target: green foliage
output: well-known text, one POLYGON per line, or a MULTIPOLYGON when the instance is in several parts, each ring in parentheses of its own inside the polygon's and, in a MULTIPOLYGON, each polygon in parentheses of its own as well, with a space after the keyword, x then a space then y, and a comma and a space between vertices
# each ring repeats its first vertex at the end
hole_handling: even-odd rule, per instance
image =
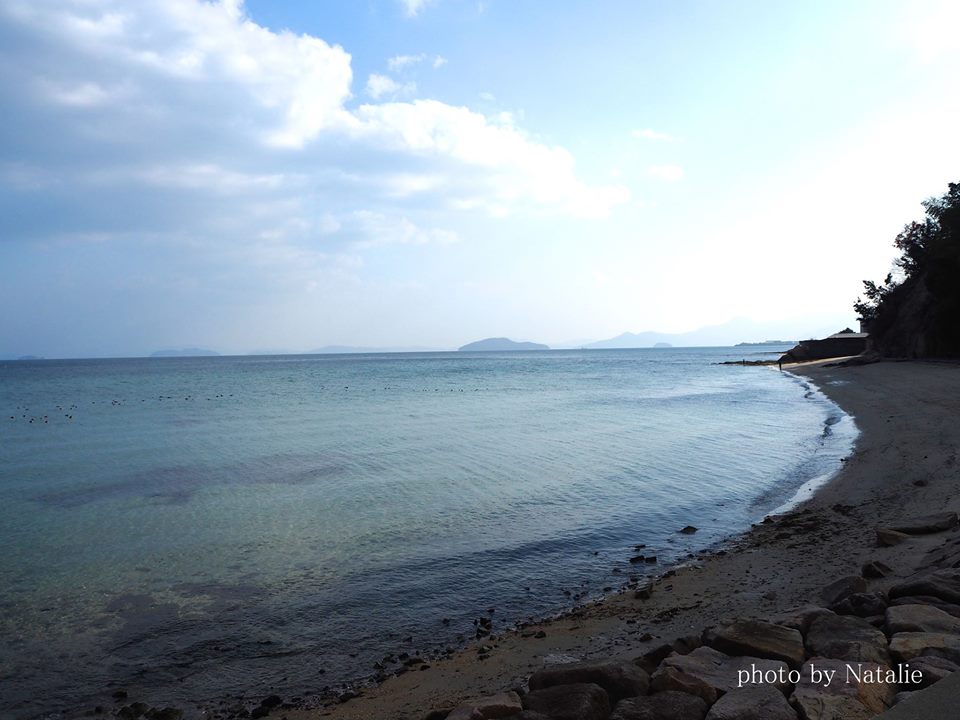
POLYGON ((895 239, 894 245, 901 253, 895 261, 896 269, 879 285, 872 281, 864 281, 864 297, 857 300, 853 307, 868 325, 877 348, 888 354, 915 354, 950 356, 960 356, 960 183, 951 183, 947 192, 942 197, 929 199, 923 203, 926 214, 924 221, 909 223, 895 239))

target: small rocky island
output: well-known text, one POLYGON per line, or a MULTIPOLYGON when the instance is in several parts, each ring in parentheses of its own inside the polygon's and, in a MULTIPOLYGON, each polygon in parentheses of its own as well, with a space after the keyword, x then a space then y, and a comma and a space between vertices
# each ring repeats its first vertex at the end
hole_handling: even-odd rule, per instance
POLYGON ((547 345, 530 342, 517 342, 504 337, 498 338, 488 338, 470 343, 458 348, 458 351, 470 352, 491 351, 497 352, 504 351, 515 351, 546 350, 550 349, 547 345))

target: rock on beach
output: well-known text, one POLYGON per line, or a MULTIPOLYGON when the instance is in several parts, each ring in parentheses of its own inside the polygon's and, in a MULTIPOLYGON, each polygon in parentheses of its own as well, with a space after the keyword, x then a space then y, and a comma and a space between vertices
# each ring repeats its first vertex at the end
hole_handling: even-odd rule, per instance
POLYGON ((794 667, 799 667, 805 656, 802 634, 797 630, 761 620, 751 619, 740 619, 724 627, 709 629, 703 635, 704 643, 722 652, 733 655, 742 655, 784 661, 794 667))
MULTIPOLYGON (((868 720, 887 709, 893 702, 896 689, 887 682, 868 683, 847 677, 847 663, 841 660, 816 657, 803 665, 799 682, 790 699, 791 703, 798 711, 801 720, 868 720), (836 673, 832 682, 828 684, 813 682, 811 668, 821 671, 832 671, 836 673)), ((864 668, 880 672, 889 671, 889 667, 878 665, 864 665, 864 668)))
MULTIPOLYGON (((712 690, 714 695, 718 697, 737 688, 739 684, 740 672, 755 669, 764 674, 769 673, 779 677, 786 674, 789 669, 787 663, 782 661, 749 656, 740 656, 732 657, 711 647, 700 647, 685 655, 674 654, 664 660, 658 673, 666 669, 673 669, 698 681, 712 690)), ((779 682, 772 685, 783 692, 789 687, 787 682, 779 682)))
POLYGON ((541 713, 552 720, 607 720, 611 710, 609 699, 605 690, 596 684, 588 683, 576 683, 578 684, 559 685, 531 691, 522 698, 523 709, 541 713))
POLYGON ((853 616, 825 615, 816 618, 811 624, 806 637, 806 647, 810 655, 857 662, 869 662, 884 665, 890 665, 890 657, 887 647, 887 639, 883 632, 879 630, 863 619, 853 616))
POLYGON ((560 665, 546 668, 535 673, 529 679, 530 690, 535 691, 554 686, 581 683, 592 683, 604 689, 613 704, 621 699, 646 694, 649 686, 650 678, 646 671, 631 663, 600 662, 598 663, 576 663, 560 665))
POLYGON ((797 720, 797 715, 782 693, 769 685, 754 687, 747 687, 733 690, 722 697, 710 708, 705 720, 797 720))
POLYGON ((708 708, 708 703, 700 697, 685 692, 671 691, 666 691, 647 696, 624 699, 617 704, 609 720, 703 720, 707 714, 708 708))

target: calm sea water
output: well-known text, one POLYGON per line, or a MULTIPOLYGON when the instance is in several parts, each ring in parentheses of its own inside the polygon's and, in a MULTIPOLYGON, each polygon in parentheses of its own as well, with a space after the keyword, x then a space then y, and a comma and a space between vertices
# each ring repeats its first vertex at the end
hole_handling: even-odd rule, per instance
POLYGON ((276 690, 289 698, 369 674, 384 653, 452 646, 474 633, 473 619, 495 606, 495 630, 524 618, 555 612, 622 580, 633 544, 642 543, 665 564, 740 530, 786 500, 805 482, 834 471, 857 433, 851 420, 807 383, 771 368, 716 365, 757 348, 53 361, 0 363, 0 715, 24 717, 88 703, 117 685, 159 704, 276 690), (689 523, 701 528, 693 537, 676 533, 689 523))

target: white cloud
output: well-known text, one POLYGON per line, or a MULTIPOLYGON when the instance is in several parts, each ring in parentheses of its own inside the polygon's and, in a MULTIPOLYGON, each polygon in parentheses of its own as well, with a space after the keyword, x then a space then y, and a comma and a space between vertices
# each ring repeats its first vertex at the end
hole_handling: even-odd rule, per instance
POLYGON ((399 0, 399 1, 408 17, 414 17, 426 6, 435 0, 399 0))
POLYGON ((395 173, 385 177, 383 183, 387 196, 394 198, 404 198, 423 193, 434 191, 442 187, 448 180, 444 175, 437 173, 426 174, 410 173, 395 173))
POLYGON ((342 228, 341 224, 332 213, 326 213, 321 218, 318 227, 319 233, 326 235, 332 234, 337 232, 342 228))
POLYGON ((381 213, 369 211, 356 211, 346 220, 359 230, 364 239, 358 243, 358 247, 369 247, 393 244, 410 245, 427 245, 431 244, 446 245, 458 242, 459 238, 456 233, 448 230, 429 228, 425 229, 418 226, 406 217, 389 217, 381 213))
POLYGON ((115 93, 108 90, 94 82, 85 82, 78 85, 70 86, 48 86, 47 91, 52 100, 64 105, 78 107, 92 107, 105 104, 115 97, 115 93))
POLYGON ((185 164, 187 165, 149 167, 137 172, 138 177, 150 184, 165 187, 180 188, 192 190, 203 190, 226 195, 279 188, 285 179, 281 174, 258 175, 228 170, 215 164, 185 164))
MULTIPOLYGON (((22 53, 17 61, 20 111, 36 114, 59 129, 58 143, 81 143, 98 149, 85 177, 101 191, 111 181, 132 192, 135 182, 176 191, 206 192, 223 197, 270 191, 295 193, 302 209, 336 194, 339 206, 363 206, 375 196, 393 202, 426 197, 438 208, 473 208, 498 216, 534 209, 582 217, 602 217, 630 197, 621 185, 592 186, 578 177, 573 156, 562 147, 545 145, 522 130, 511 113, 488 115, 435 100, 400 101, 416 92, 416 84, 373 73, 363 88, 374 103, 348 108, 353 77, 349 52, 316 37, 268 30, 249 19, 240 0, 141 0, 134 5, 120 0, 50 0, 44 3, 10 0, 0 5, 0 21, 33 39, 55 49, 51 56, 22 53), (82 125, 64 113, 64 106, 84 108, 82 125), (366 168, 390 165, 391 182, 366 168), (337 147, 336 161, 324 148, 337 147), (314 186, 317 197, 302 195, 314 186), (296 188, 288 185, 299 174, 296 188)), ((23 188, 45 177, 70 176, 54 167, 30 162, 15 173, 23 188)), ((222 211, 225 223, 241 226, 246 210, 206 207, 193 198, 188 201, 195 217, 222 211)), ((422 62, 443 65, 443 57, 424 54, 392 57, 389 64, 399 70, 422 62)), ((171 213, 153 205, 144 209, 143 223, 154 207, 156 222, 186 224, 190 213, 171 213)))
MULTIPOLYGON (((194 0, 141 1, 134 6, 114 0, 83 3, 56 1, 41 3, 11 0, 0 11, 14 20, 73 48, 92 63, 140 75, 143 84, 179 80, 188 94, 191 85, 208 83, 245 93, 255 105, 275 115, 272 126, 262 128, 264 140, 276 146, 300 147, 326 129, 336 127, 345 121, 343 105, 350 96, 351 71, 349 54, 338 46, 331 46, 319 38, 287 32, 275 33, 246 19, 241 1, 201 2, 194 0)), ((80 91, 63 97, 89 103, 103 98, 92 80, 79 83, 80 91)))
POLYGON ((425 53, 421 53, 416 55, 399 55, 389 58, 387 62, 387 66, 391 72, 403 72, 423 62, 429 61, 433 69, 437 69, 448 63, 445 57, 436 54, 432 59, 425 53))
POLYGON ((654 129, 638 129, 631 131, 631 135, 636 138, 658 142, 672 142, 677 141, 675 137, 669 134, 652 130, 654 129))
POLYGON ((366 88, 366 92, 372 99, 377 100, 386 97, 393 98, 399 95, 408 95, 416 92, 416 84, 412 82, 400 83, 388 76, 380 74, 374 73, 368 77, 366 88))
POLYGON ((648 167, 648 173, 652 176, 670 182, 676 182, 684 178, 684 171, 682 167, 675 165, 652 165, 648 167))
POLYGON ((389 58, 387 62, 388 68, 393 72, 398 72, 420 63, 426 59, 426 55, 422 53, 418 55, 399 55, 389 58))
POLYGON ((416 100, 409 103, 389 103, 359 106, 355 114, 362 123, 352 131, 388 149, 411 152, 427 157, 447 157, 472 167, 490 170, 486 185, 489 201, 472 197, 472 206, 484 206, 499 215, 505 207, 527 198, 539 204, 560 206, 575 217, 605 217, 614 206, 629 200, 629 191, 621 186, 590 187, 576 177, 573 158, 564 148, 547 146, 533 141, 512 125, 492 122, 485 116, 464 107, 455 107, 433 100, 416 100))

